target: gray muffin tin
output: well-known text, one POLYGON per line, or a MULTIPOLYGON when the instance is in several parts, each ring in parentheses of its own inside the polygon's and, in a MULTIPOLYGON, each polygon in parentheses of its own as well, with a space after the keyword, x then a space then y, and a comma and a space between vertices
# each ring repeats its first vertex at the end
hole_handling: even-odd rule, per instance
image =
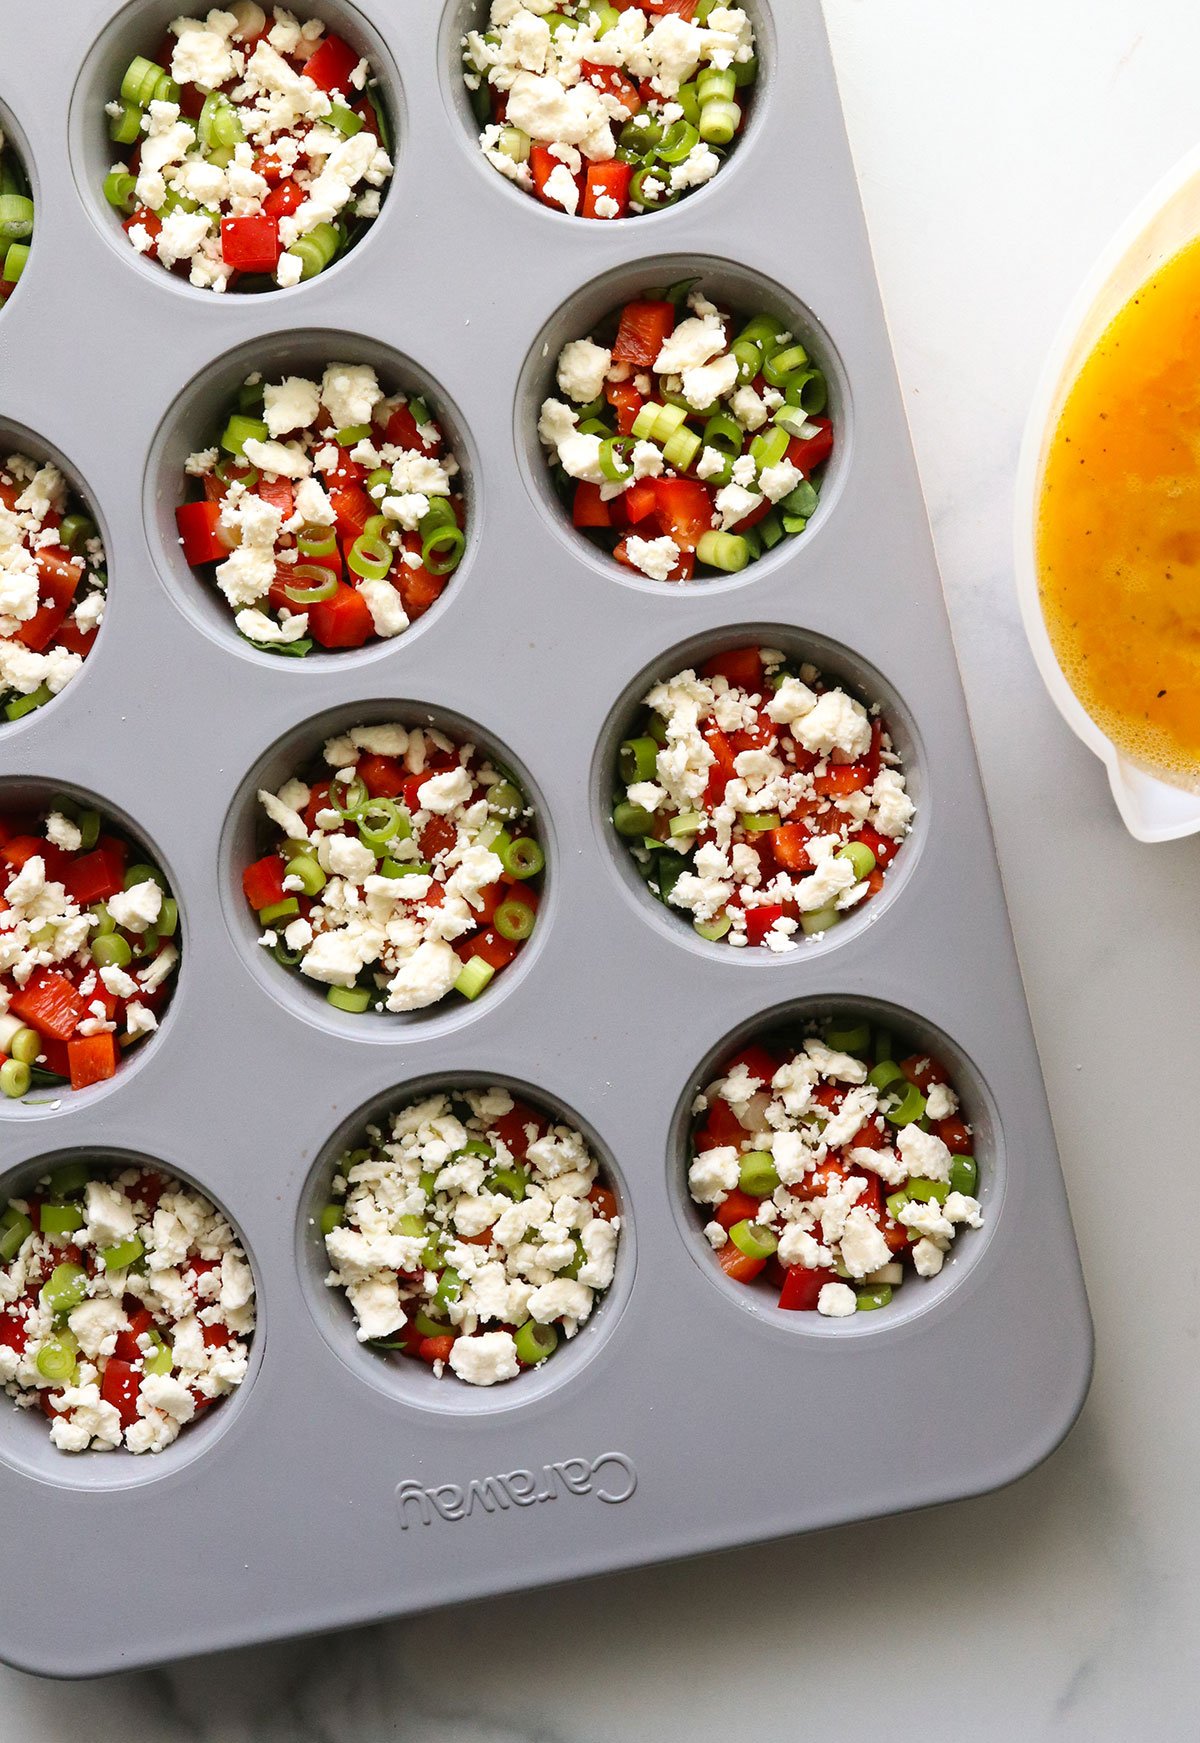
POLYGON ((763 69, 746 132, 715 182, 667 212, 608 226, 560 217, 504 184, 476 150, 456 49, 473 8, 459 0, 323 0, 311 7, 373 54, 398 131, 397 171, 378 220, 348 257, 310 284, 256 298, 196 291, 133 255, 99 191, 110 157, 99 109, 132 53, 152 48, 180 2, 8 0, 0 96, 38 200, 28 273, 0 320, 0 436, 61 461, 94 506, 110 555, 110 611, 94 651, 63 697, 0 734, 0 801, 74 785, 144 836, 180 897, 185 955, 163 1026, 113 1082, 52 1104, 0 1106, 5 1196, 50 1159, 95 1150, 156 1159, 208 1191, 240 1229, 258 1279, 260 1317, 248 1382, 159 1457, 57 1454, 40 1415, 0 1407, 0 1501, 11 1602, 0 1620, 0 1653, 27 1670, 76 1676, 368 1620, 929 1504, 1011 1481, 1050 1453, 1079 1411, 1091 1371, 1088 1311, 939 583, 816 0, 755 0, 763 69), (801 651, 880 698, 906 757, 919 817, 883 894, 835 934, 785 957, 705 945, 647 895, 606 825, 613 749, 650 676, 753 637, 801 651), (537 797, 549 860, 544 906, 531 946, 480 1000, 393 1022, 347 1019, 265 957, 239 893, 260 774, 280 777, 339 725, 432 715, 501 750, 537 797), (888 1310, 838 1323, 781 1311, 720 1276, 685 1191, 690 1099, 725 1052, 751 1032, 833 1008, 877 1014, 948 1058, 977 1131, 986 1226, 963 1235, 937 1281, 908 1281, 888 1310), (508 1082, 581 1124, 606 1162, 627 1219, 615 1284, 577 1340, 515 1383, 479 1392, 358 1346, 344 1301, 327 1290, 313 1222, 336 1154, 373 1114, 435 1083, 508 1082), (830 369, 840 441, 811 530, 735 578, 674 589, 630 576, 575 536, 553 503, 533 428, 559 345, 624 297, 697 268, 714 293, 785 312, 830 369), (254 653, 181 560, 171 529, 180 454, 208 441, 221 390, 247 371, 324 358, 371 361, 432 396, 464 464, 471 508, 469 554, 437 607, 395 643, 295 662, 254 653), (71 1543, 79 1578, 36 1578, 47 1543, 71 1543))

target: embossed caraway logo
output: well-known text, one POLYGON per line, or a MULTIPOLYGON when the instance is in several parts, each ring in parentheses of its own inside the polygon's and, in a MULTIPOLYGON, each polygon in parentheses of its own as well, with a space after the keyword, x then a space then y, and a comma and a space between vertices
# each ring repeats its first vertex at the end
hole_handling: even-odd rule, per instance
POLYGON ((622 1505, 634 1495, 638 1478, 632 1461, 625 1453, 610 1451, 591 1459, 571 1458, 546 1464, 536 1470, 522 1468, 470 1481, 466 1484, 446 1483, 425 1486, 412 1479, 400 1483, 394 1491, 402 1530, 415 1523, 428 1527, 436 1519, 456 1524, 478 1513, 492 1514, 552 1502, 560 1498, 593 1498, 607 1505, 622 1505))

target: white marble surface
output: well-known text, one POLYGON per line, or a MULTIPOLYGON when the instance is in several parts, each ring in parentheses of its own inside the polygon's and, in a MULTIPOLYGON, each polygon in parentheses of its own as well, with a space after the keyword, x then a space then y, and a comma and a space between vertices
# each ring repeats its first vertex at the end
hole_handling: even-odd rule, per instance
MULTIPOLYGON (((1002 1494, 913 1517, 394 1626, 98 1683, 54 1685, 0 1669, 0 1738, 34 1742, 155 1743, 599 1743, 613 1738, 698 1743, 739 1734, 804 1739, 869 1731, 892 1740, 968 1737, 975 1743, 1117 1743, 1194 1738, 1200 1679, 1193 1650, 1200 1609, 1200 1512, 1195 1503, 1197 1300, 1194 1083, 1200 1032, 1195 885, 1200 845, 1141 847, 1122 834, 1097 763, 1070 737, 1041 691, 1019 630, 1009 577, 1009 496, 1025 403, 1061 310, 1116 222, 1200 130, 1200 8, 1175 0, 826 0, 846 108, 950 602, 1097 1323, 1098 1366, 1091 1398, 1067 1445, 1042 1469, 1002 1494)), ((28 1577, 111 1579, 62 1543, 28 1577)), ((153 1578, 152 1551, 131 1546, 131 1576, 153 1578)))

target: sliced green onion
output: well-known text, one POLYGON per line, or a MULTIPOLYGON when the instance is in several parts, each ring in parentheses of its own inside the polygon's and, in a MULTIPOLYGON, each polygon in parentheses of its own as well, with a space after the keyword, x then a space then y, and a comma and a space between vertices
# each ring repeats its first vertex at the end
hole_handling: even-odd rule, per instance
POLYGON ((892 1194, 888 1195, 885 1201, 885 1208, 893 1221, 899 1222, 901 1213, 904 1208, 910 1201, 907 1191, 900 1190, 892 1194))
POLYGON ((717 942, 724 938, 731 929, 732 921, 728 915, 722 915, 710 921, 693 921, 693 928, 699 937, 711 942, 717 942))
POLYGON ((301 262, 301 279, 307 280, 317 275, 331 263, 341 247, 341 234, 331 223, 320 223, 290 246, 287 252, 301 262))
POLYGON ((519 164, 526 162, 530 156, 532 145, 531 137, 521 129, 514 126, 503 126, 497 138, 496 148, 513 162, 519 164))
POLYGON ((65 1316, 87 1297, 88 1274, 80 1265, 67 1262, 55 1267, 40 1291, 40 1300, 54 1316, 65 1316))
POLYGON ((696 547, 697 560, 703 565, 729 573, 736 573, 745 568, 750 560, 750 547, 745 537, 731 533, 711 531, 702 535, 696 547))
POLYGON ((741 125, 741 110, 735 100, 713 99, 702 103, 699 120, 699 136, 706 143, 717 146, 729 145, 741 125))
POLYGON ((155 928, 160 938, 173 936, 177 928, 179 916, 178 905, 174 898, 164 896, 155 928))
POLYGON ((83 1227, 86 1220, 79 1204, 64 1204, 44 1203, 40 1211, 40 1232, 45 1236, 63 1236, 71 1234, 83 1227))
POLYGON ((607 437, 601 444, 599 459, 600 468, 609 482, 620 482, 632 476, 633 468, 631 458, 632 450, 635 444, 632 436, 607 437))
POLYGON ((663 450, 665 461, 678 472, 686 472, 694 462, 702 447, 702 439, 699 434, 687 427, 681 427, 666 440, 663 450))
POLYGON ((815 912, 802 914, 800 924, 806 936, 820 935, 839 923, 841 917, 837 909, 830 907, 815 912))
POLYGON ((363 441, 368 441, 373 433, 369 423, 343 427, 337 431, 335 438, 338 445, 343 447, 350 448, 363 441))
POLYGON ((78 1355, 78 1341, 69 1329, 64 1327, 43 1345, 37 1354, 36 1365, 39 1373, 48 1380, 60 1385, 67 1383, 75 1372, 78 1355))
POLYGON ((668 175, 657 164, 641 165, 635 172, 630 182, 629 195, 631 202, 651 210, 657 210, 675 203, 679 194, 671 189, 668 175))
POLYGON ((818 416, 825 410, 828 400, 828 386, 825 376, 819 369, 810 368, 797 371, 788 378, 785 388, 785 396, 788 402, 810 416, 818 416))
POLYGON ((90 949, 93 960, 99 968, 124 968, 132 958, 132 948, 123 936, 113 932, 94 937, 91 942, 90 949))
POLYGON ((140 139, 142 111, 137 104, 120 98, 121 111, 119 115, 108 117, 108 136, 113 142, 124 145, 132 145, 140 139))
POLYGON ((885 1058, 874 1066, 868 1074, 867 1082, 879 1090, 885 1090, 898 1083, 905 1081, 903 1071, 893 1059, 885 1058))
POLYGON ((363 117, 343 104, 334 102, 326 119, 327 123, 347 138, 352 137, 363 128, 363 117))
POLYGON ((690 154, 701 138, 698 129, 686 116, 675 121, 669 128, 656 149, 656 154, 662 161, 673 165, 682 163, 690 154))
POLYGON ((82 1162, 63 1163, 51 1171, 48 1177, 49 1188, 54 1197, 61 1200, 84 1192, 91 1177, 91 1172, 87 1164, 82 1162))
POLYGON ((495 972, 493 967, 478 956, 473 956, 463 967, 454 984, 454 989, 470 1001, 476 999, 488 985, 495 972))
POLYGON ((354 775, 347 784, 335 778, 330 785, 330 798, 332 806, 341 810, 343 817, 353 818, 370 797, 366 784, 359 775, 354 775))
POLYGON ((506 1195, 515 1201, 522 1201, 526 1195, 530 1177, 528 1171, 518 1166, 502 1166, 493 1170, 490 1177, 493 1189, 506 1195))
POLYGON ((536 1366, 554 1353, 558 1344, 558 1333, 553 1325, 542 1325, 531 1319, 518 1328, 514 1334, 514 1343, 518 1361, 525 1367, 536 1366))
POLYGON ((889 1284, 878 1284, 859 1288, 855 1291, 857 1311, 872 1311, 884 1308, 891 1302, 893 1291, 889 1284))
POLYGON ((748 1152, 742 1155, 739 1166, 739 1186, 742 1191, 761 1198, 772 1194, 781 1183, 771 1153, 761 1150, 748 1152))
POLYGON ((745 1219, 730 1227, 729 1237, 738 1250, 748 1257, 755 1259, 765 1259, 774 1254, 778 1246, 778 1239, 772 1230, 765 1225, 745 1219))
POLYGON ((819 505, 819 494, 812 482, 804 479, 782 502, 779 506, 786 514, 802 516, 809 519, 819 505))
POLYGON ((852 841, 838 851, 835 857, 851 864, 857 880, 861 881, 870 876, 876 865, 875 854, 861 841, 852 841))
POLYGON ((760 472, 778 464, 785 458, 788 450, 790 439, 787 431, 774 424, 767 430, 756 436, 750 445, 750 454, 760 472))
POLYGON ((528 938, 533 931, 536 917, 533 909, 526 902, 508 900, 498 905, 492 923, 502 937, 511 941, 522 941, 528 938))
POLYGON ((31 1081, 31 1070, 28 1064, 8 1057, 0 1067, 0 1092, 10 1099, 21 1099, 29 1089, 31 1081))
POLYGON ((307 525, 302 527, 297 537, 297 548, 302 558, 316 558, 336 556, 338 549, 337 535, 334 527, 318 527, 307 525))
POLYGON ((978 1181, 978 1167, 974 1157, 961 1155, 953 1158, 950 1170, 950 1187, 952 1191, 968 1196, 974 1197, 977 1193, 978 1181))
POLYGON ((105 177, 103 188, 105 198, 110 205, 127 215, 132 213, 137 207, 136 178, 126 171, 114 170, 105 177))
POLYGON ((657 770, 658 746, 652 738, 643 737, 624 741, 619 749, 619 768, 621 780, 627 785, 654 780, 657 770))
POLYGON ((260 910, 258 916, 260 922, 265 926, 269 927, 282 920, 294 918, 299 912, 299 904, 296 898, 289 896, 260 910))
POLYGON ((319 603, 334 596, 338 587, 338 580, 333 570, 322 565, 313 563, 299 563, 290 568, 288 581, 283 585, 284 596, 294 605, 305 607, 319 603))
POLYGON ((934 1202, 943 1205, 951 1189, 949 1183, 935 1181, 921 1177, 910 1177, 905 1188, 910 1198, 925 1203, 934 1202))
POLYGON ((672 838, 690 837, 696 834, 703 827, 704 819, 700 812, 684 812, 672 817, 669 824, 669 832, 672 838))
POLYGON ((886 1118, 893 1126, 901 1127, 913 1124, 924 1116, 926 1108, 926 1098, 916 1085, 909 1083, 895 1106, 883 1109, 886 1118))
POLYGON ((345 1219, 344 1207, 340 1204, 335 1202, 330 1202, 323 1207, 318 1220, 321 1236, 326 1236, 332 1232, 334 1228, 341 1226, 345 1219))
POLYGON ((0 1226, 0 1259, 6 1263, 16 1256, 25 1240, 33 1231, 32 1219, 10 1206, 0 1226))
POLYGON ((501 852, 500 857, 508 875, 522 881, 532 878, 543 870, 545 863, 545 855, 539 843, 531 837, 520 837, 508 844, 501 852))
POLYGON ((747 832, 754 833, 765 832, 782 827, 782 819, 780 813, 745 813, 741 819, 742 826, 747 832))
POLYGON ((299 879, 305 895, 311 897, 316 895, 325 887, 327 880, 326 876, 315 856, 308 854, 302 854, 288 861, 285 868, 285 877, 299 879))
POLYGON ((246 441, 252 439, 263 442, 268 441, 269 433, 266 422, 236 412, 230 417, 220 439, 220 446, 227 452, 245 459, 244 446, 246 441))
POLYGON ((329 1004, 339 1010, 353 1014, 364 1014, 371 1005, 373 995, 369 988, 355 986, 347 988, 332 986, 327 989, 326 999, 329 1004))
POLYGON ((773 387, 780 388, 789 383, 789 379, 808 367, 809 356, 802 344, 790 343, 769 356, 764 364, 762 373, 767 382, 773 387))
POLYGON ((710 417, 704 428, 703 445, 733 457, 739 457, 742 452, 744 432, 740 424, 728 414, 719 412, 710 417))
POLYGON ((21 1027, 13 1034, 7 1049, 9 1057, 24 1065, 33 1066, 42 1050, 42 1039, 36 1030, 28 1027, 21 1027))
POLYGON ((831 1025, 826 1031, 824 1037, 826 1045, 833 1051, 854 1055, 861 1055, 867 1052, 870 1046, 871 1036, 870 1026, 865 1023, 842 1026, 831 1025))
POLYGON ((411 826, 407 813, 402 811, 393 800, 382 798, 370 800, 358 810, 356 818, 360 839, 367 848, 378 856, 384 853, 389 843, 398 837, 411 834, 411 826))
POLYGON ((100 1251, 100 1257, 106 1271, 125 1271, 143 1257, 145 1249, 141 1240, 135 1235, 126 1240, 100 1251))
POLYGON ((732 98, 736 87, 735 76, 731 70, 706 67, 699 71, 696 81, 699 101, 702 105, 711 99, 732 98))
POLYGON ((356 539, 347 553, 347 566, 359 577, 369 580, 383 580, 392 568, 393 554, 391 546, 379 537, 373 538, 363 534, 356 539))
POLYGON ((447 525, 436 529, 424 541, 422 547, 422 562, 430 573, 439 576, 451 573, 458 565, 465 549, 465 537, 458 525, 447 525))
POLYGON ((624 801, 615 805, 612 813, 613 823, 617 833, 630 838, 644 836, 654 828, 654 818, 644 807, 624 801))
POLYGON ((660 411, 664 409, 654 401, 647 401, 640 408, 633 422, 631 433, 638 440, 646 440, 651 438, 655 429, 660 411))

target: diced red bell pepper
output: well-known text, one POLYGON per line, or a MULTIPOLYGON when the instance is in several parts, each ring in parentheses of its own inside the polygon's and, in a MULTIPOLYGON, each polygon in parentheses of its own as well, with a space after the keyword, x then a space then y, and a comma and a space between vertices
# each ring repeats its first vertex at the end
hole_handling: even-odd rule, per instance
POLYGON ((703 675, 708 678, 720 676, 725 678, 731 687, 741 689, 752 695, 762 694, 764 687, 764 668, 759 650, 755 647, 744 647, 729 650, 708 660, 703 667, 703 675))
POLYGON ((509 1112, 492 1120, 492 1127, 515 1158, 524 1160, 530 1142, 543 1135, 545 1130, 545 1120, 526 1104, 514 1100, 514 1106, 509 1112), (528 1127, 534 1127, 534 1139, 529 1138, 528 1127))
POLYGON ((70 1067, 67 1049, 69 1043, 48 1037, 43 1037, 39 1067, 60 1078, 67 1079, 70 1075, 70 1067))
POLYGON ((263 214, 223 219, 221 223, 222 256, 225 264, 238 271, 256 274, 273 273, 277 267, 281 251, 278 219, 263 214))
POLYGON ((122 227, 128 235, 136 228, 144 229, 151 239, 150 246, 143 251, 147 258, 157 258, 157 241, 162 229, 162 220, 148 207, 139 207, 122 223, 122 227))
POLYGON ((450 577, 433 575, 424 569, 414 569, 402 564, 397 584, 406 613, 414 621, 428 611, 445 589, 450 577))
POLYGON ((644 370, 652 368, 663 346, 674 330, 676 323, 676 311, 673 303, 662 301, 636 301, 628 304, 622 312, 617 338, 613 350, 613 360, 644 370))
POLYGON ((24 1316, 10 1310, 0 1314, 0 1345, 20 1353, 24 1350, 28 1336, 28 1321, 24 1316))
POLYGON ((263 202, 263 211, 276 220, 293 215, 306 198, 304 191, 294 179, 288 178, 270 191, 263 202))
POLYGON ((763 521, 771 511, 773 505, 765 495, 741 520, 737 522, 732 530, 737 533, 748 531, 763 521))
POLYGON ((129 1316, 130 1323, 126 1329, 118 1333, 113 1353, 118 1359, 127 1363, 133 1363, 142 1359, 143 1352, 137 1341, 138 1337, 149 1331, 153 1325, 153 1315, 146 1308, 139 1308, 129 1316))
POLYGON ((73 857, 69 860, 61 878, 68 893, 82 908, 106 900, 122 890, 127 853, 124 843, 114 838, 102 838, 91 852, 73 857))
POLYGON ((871 778, 863 763, 831 764, 824 774, 814 776, 814 787, 819 796, 829 798, 844 797, 871 784, 871 778))
POLYGON ((201 1334, 205 1348, 227 1348, 233 1341, 233 1333, 227 1325, 221 1324, 205 1325, 201 1334))
POLYGON ((422 1337, 417 1349, 418 1358, 431 1365, 435 1363, 448 1361, 455 1342, 454 1335, 422 1337))
POLYGON ((577 483, 574 498, 572 516, 574 526, 578 528, 609 528, 612 524, 611 504, 602 498, 602 486, 585 480, 577 483))
POLYGON ((779 1068, 780 1062, 777 1056, 761 1045, 751 1044, 738 1051, 725 1065, 725 1076, 744 1068, 749 1076, 763 1085, 769 1085, 779 1068))
POLYGON ((31 834, 17 834, 10 837, 4 845, 0 855, 14 871, 21 869, 34 856, 45 858, 46 850, 50 844, 42 837, 31 834))
MULTIPOLYGON (((643 105, 637 85, 616 67, 597 64, 586 61, 581 62, 580 73, 581 81, 588 83, 603 94, 614 97, 625 109, 628 118, 639 113, 643 105)), ((625 184, 627 189, 631 166, 621 163, 620 167, 625 171, 625 184)), ((611 164, 589 166, 607 169, 611 164)))
POLYGON ((455 947, 464 964, 474 957, 479 957, 497 972, 513 961, 521 948, 520 941, 507 939, 490 927, 479 932, 455 947))
POLYGON ((53 641, 54 646, 63 648, 70 652, 79 654, 81 658, 85 658, 94 644, 98 633, 97 629, 85 631, 79 629, 78 625, 70 620, 66 620, 62 625, 53 641))
POLYGON ((776 921, 784 917, 784 909, 782 904, 767 904, 745 909, 747 938, 750 944, 756 945, 762 944, 776 921))
POLYGON ((717 1260, 722 1270, 731 1280, 742 1283, 750 1283, 765 1269, 766 1262, 765 1258, 754 1258, 741 1252, 731 1240, 717 1252, 717 1260))
POLYGON ((358 647, 364 645, 374 633, 374 623, 365 599, 351 586, 342 582, 333 596, 308 608, 309 630, 317 642, 328 648, 358 647))
POLYGON ((388 419, 385 433, 388 442, 405 449, 431 455, 437 451, 439 443, 422 438, 409 402, 403 402, 395 407, 388 419))
POLYGON ((816 1311, 821 1288, 825 1285, 839 1280, 836 1271, 824 1268, 810 1269, 794 1266, 788 1268, 779 1300, 780 1309, 796 1311, 816 1311))
POLYGON ((406 773, 402 763, 392 756, 373 754, 362 757, 357 765, 357 773, 372 798, 397 798, 404 792, 406 773))
POLYGON ((828 1159, 789 1187, 790 1195, 804 1201, 826 1197, 830 1191, 836 1191, 849 1177, 849 1171, 844 1164, 828 1159))
POLYGON ((33 616, 19 625, 14 638, 33 652, 43 652, 52 642, 66 620, 68 606, 54 601, 38 606, 33 616))
POLYGON ((287 893, 284 888, 285 865, 283 859, 277 854, 271 854, 246 867, 242 875, 243 892, 249 905, 257 912, 283 901, 287 893))
POLYGON ((954 1155, 973 1155, 974 1144, 973 1135, 964 1121, 955 1115, 935 1123, 933 1129, 935 1133, 954 1155))
POLYGON ((252 166, 254 173, 266 180, 271 188, 277 187, 285 178, 285 173, 281 159, 273 153, 259 153, 254 159, 252 166))
POLYGON ((331 33, 325 36, 303 67, 303 75, 312 79, 319 89, 329 92, 337 91, 344 96, 356 96, 351 80, 351 76, 362 58, 359 53, 342 39, 331 33))
POLYGON ((939 1060, 930 1053, 917 1053, 898 1061, 899 1065, 906 1078, 926 1095, 934 1084, 948 1082, 949 1074, 939 1060))
POLYGON ((714 516, 713 500, 706 486, 698 480, 659 477, 655 483, 657 512, 663 532, 674 540, 681 550, 694 552, 702 536, 712 529, 714 516))
POLYGON ((141 1384, 141 1373, 134 1368, 130 1362, 122 1359, 114 1354, 107 1359, 101 1381, 100 1389, 102 1398, 117 1409, 122 1427, 127 1428, 138 1419, 137 1402, 141 1384))
POLYGON ((15 990, 10 997, 9 1010, 23 1022, 43 1034, 66 1041, 75 1033, 78 1024, 86 1012, 87 1002, 65 974, 45 968, 36 968, 24 987, 15 990))
MULTIPOLYGON (((633 166, 617 159, 604 163, 589 164, 586 171, 582 208, 583 218, 611 221, 627 214, 633 166), (617 207, 615 213, 606 207, 602 213, 597 207, 602 200, 612 201, 617 207)), ((629 86, 638 107, 642 107, 634 86, 629 86)))
POLYGON ((735 1188, 716 1209, 713 1217, 726 1231, 740 1221, 754 1219, 760 1207, 762 1200, 735 1188))
POLYGON ((647 478, 637 481, 627 489, 619 500, 623 506, 627 519, 631 525, 638 526, 657 510, 657 493, 654 479, 647 478))
POLYGON ((368 521, 378 513, 377 506, 366 492, 357 485, 347 485, 330 491, 330 500, 337 517, 337 532, 343 540, 352 542, 362 535, 368 521))
POLYGON ((662 16, 669 14, 677 14, 687 21, 691 21, 694 17, 697 6, 697 0, 638 0, 642 8, 648 14, 662 16))
POLYGON ((283 477, 271 479, 261 476, 255 488, 260 498, 278 510, 283 520, 289 520, 294 512, 294 489, 291 481, 283 477))
MULTIPOLYGON (((605 392, 606 399, 615 412, 618 432, 623 435, 630 435, 635 421, 645 402, 631 382, 614 382, 606 385, 605 392)), ((652 480, 642 480, 642 484, 652 486, 652 480)))
POLYGON ((806 847, 813 833, 803 824, 794 823, 784 825, 769 832, 772 853, 778 865, 789 873, 810 873, 814 868, 806 847))
MULTIPOLYGON (((422 855, 427 860, 432 860, 440 853, 444 853, 454 846, 457 840, 457 828, 447 817, 433 816, 425 823, 420 832, 419 839, 422 855)), ((425 899, 429 900, 433 893, 432 889, 425 899)))
POLYGON ((818 426, 818 434, 806 439, 793 438, 789 444, 786 459, 807 477, 831 456, 834 445, 834 433, 831 421, 826 418, 812 418, 811 422, 818 426))
POLYGON ((543 202, 560 211, 563 209, 556 200, 550 199, 546 192, 547 183, 556 169, 564 167, 561 159, 550 152, 549 148, 535 144, 531 149, 528 162, 535 192, 543 202))
POLYGON ((698 1152, 730 1145, 737 1146, 746 1135, 745 1130, 727 1102, 719 1097, 713 1104, 702 1127, 696 1132, 695 1145, 698 1152))
POLYGON ((73 1039, 67 1042, 70 1081, 73 1089, 78 1090, 106 1080, 115 1075, 118 1061, 118 1052, 114 1033, 107 1032, 73 1039))
POLYGON ((619 1205, 616 1196, 610 1189, 597 1185, 592 1187, 587 1195, 587 1199, 597 1215, 607 1220, 611 1220, 619 1213, 619 1205))
POLYGON ((891 838, 882 835, 868 824, 863 824, 854 838, 861 842, 871 850, 879 866, 886 868, 894 859, 900 844, 891 838))
POLYGON ((175 516, 185 559, 190 566, 197 567, 212 562, 224 561, 229 555, 230 547, 219 531, 221 509, 219 501, 205 501, 186 502, 175 509, 175 516))

